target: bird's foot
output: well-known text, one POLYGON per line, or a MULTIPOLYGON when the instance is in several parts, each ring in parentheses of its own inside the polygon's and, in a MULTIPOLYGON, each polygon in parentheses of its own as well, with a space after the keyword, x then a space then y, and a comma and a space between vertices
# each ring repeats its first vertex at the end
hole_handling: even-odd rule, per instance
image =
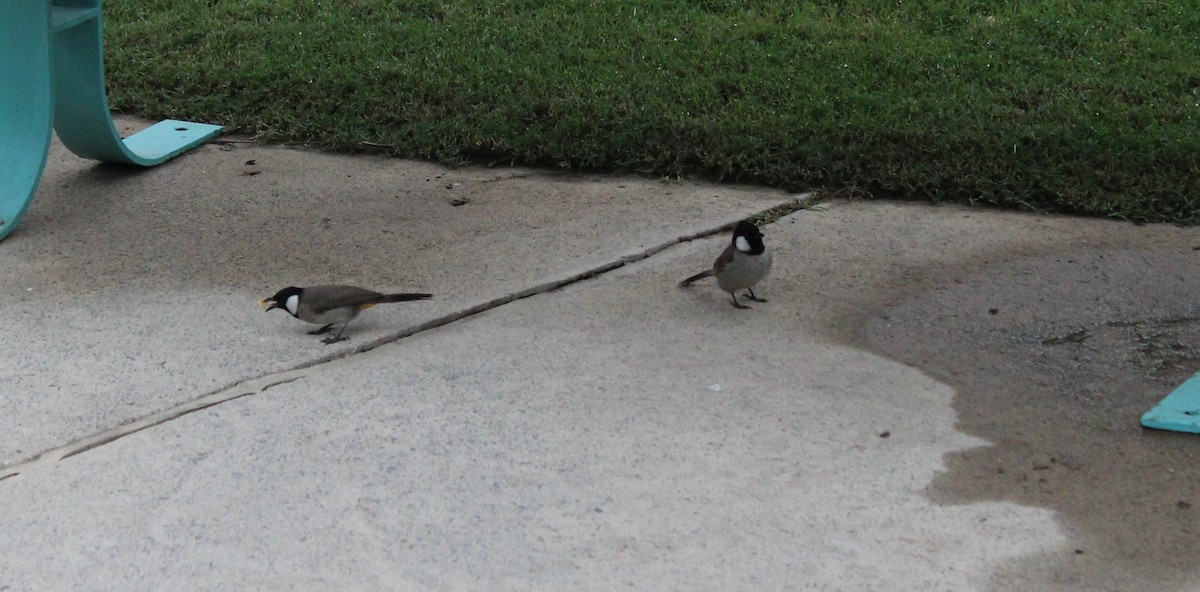
POLYGON ((345 337, 327 337, 329 338, 322 339, 321 342, 327 345, 337 343, 343 341, 345 341, 349 338, 345 337))
POLYGON ((732 307, 742 310, 749 310, 751 307, 748 306, 740 303, 735 300, 731 303, 732 307))
POLYGON ((763 303, 767 303, 768 301, 755 295, 752 290, 748 290, 748 294, 745 297, 755 302, 763 303))
POLYGON ((312 335, 318 335, 323 334, 329 331, 333 328, 334 324, 329 324, 317 329, 307 332, 307 334, 312 335))

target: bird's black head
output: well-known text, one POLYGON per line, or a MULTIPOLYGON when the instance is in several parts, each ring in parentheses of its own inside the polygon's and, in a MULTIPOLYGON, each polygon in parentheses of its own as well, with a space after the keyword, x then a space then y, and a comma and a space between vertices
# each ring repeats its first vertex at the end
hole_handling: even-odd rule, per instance
POLYGON ((289 298, 296 297, 297 301, 303 291, 300 287, 290 286, 278 291, 272 296, 264 299, 260 301, 260 305, 267 311, 278 308, 282 308, 291 314, 295 315, 296 300, 289 307, 289 298))
POLYGON ((737 250, 747 254, 756 255, 762 254, 765 250, 765 246, 763 242, 763 235, 756 225, 752 222, 748 220, 739 221, 735 228, 732 240, 734 246, 737 250))

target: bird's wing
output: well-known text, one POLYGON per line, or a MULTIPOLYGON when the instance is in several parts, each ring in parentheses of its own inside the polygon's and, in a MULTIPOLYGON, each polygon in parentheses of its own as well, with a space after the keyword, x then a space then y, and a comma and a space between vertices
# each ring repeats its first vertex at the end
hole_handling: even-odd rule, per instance
POLYGON ((727 266, 733 263, 737 252, 736 248, 732 244, 724 250, 714 263, 713 271, 715 275, 720 275, 727 266))
POLYGON ((305 288, 304 299, 311 303, 313 312, 318 314, 339 308, 351 306, 360 306, 378 301, 383 296, 381 293, 353 286, 343 285, 327 285, 305 288))

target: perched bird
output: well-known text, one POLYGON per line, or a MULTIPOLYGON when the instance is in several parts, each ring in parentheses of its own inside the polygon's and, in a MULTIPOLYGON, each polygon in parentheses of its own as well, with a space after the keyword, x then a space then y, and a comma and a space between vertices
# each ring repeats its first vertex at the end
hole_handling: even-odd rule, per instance
POLYGON ((718 286, 723 290, 731 294, 733 307, 740 309, 750 308, 738 302, 736 291, 744 289, 748 291, 747 298, 756 302, 768 302, 754 295, 752 288, 768 274, 772 264, 772 256, 763 243, 763 235, 755 224, 749 221, 741 221, 735 227, 731 243, 714 262, 712 268, 683 280, 679 286, 686 286, 701 279, 712 276, 716 278, 718 286))
POLYGON ((301 288, 290 286, 259 302, 266 311, 278 308, 283 309, 296 318, 309 323, 324 325, 320 328, 307 333, 315 335, 326 333, 336 324, 343 323, 335 336, 322 340, 326 345, 345 340, 342 334, 349 322, 355 318, 364 310, 378 304, 429 299, 433 295, 424 293, 405 293, 385 294, 350 285, 322 285, 301 288))

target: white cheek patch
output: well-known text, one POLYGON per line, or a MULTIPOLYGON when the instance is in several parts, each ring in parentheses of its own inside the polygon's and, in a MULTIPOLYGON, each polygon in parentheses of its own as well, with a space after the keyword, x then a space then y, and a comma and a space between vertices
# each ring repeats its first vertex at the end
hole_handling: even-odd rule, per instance
POLYGON ((735 240, 735 248, 739 251, 744 253, 748 253, 752 250, 746 238, 742 236, 738 236, 735 240))
POLYGON ((287 298, 285 302, 285 306, 289 313, 293 315, 293 316, 297 314, 298 307, 298 303, 299 295, 292 295, 287 298))

